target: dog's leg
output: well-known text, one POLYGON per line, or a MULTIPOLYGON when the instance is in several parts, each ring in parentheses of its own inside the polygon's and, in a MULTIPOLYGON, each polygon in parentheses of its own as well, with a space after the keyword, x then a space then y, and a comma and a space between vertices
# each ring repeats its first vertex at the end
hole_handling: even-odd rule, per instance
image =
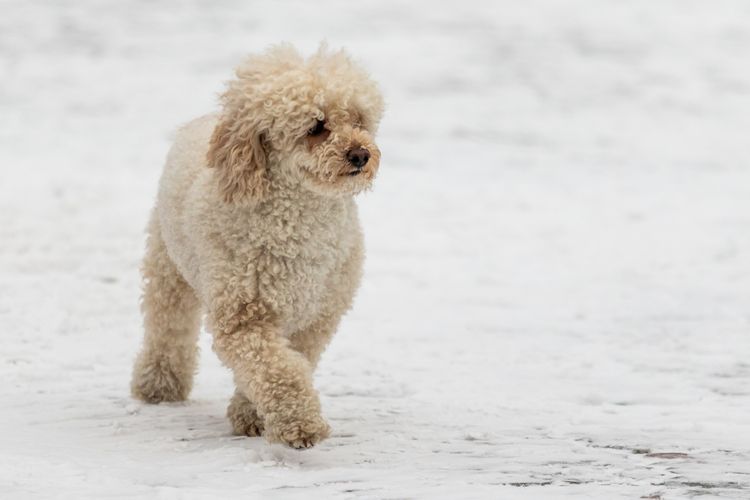
POLYGON ((331 313, 327 313, 318 318, 313 324, 293 334, 290 339, 290 344, 291 348, 305 356, 310 363, 314 371, 322 354, 335 333, 343 312, 337 314, 331 313))
POLYGON ((263 433, 264 427, 263 419, 258 414, 256 405, 249 400, 238 388, 234 394, 227 409, 227 416, 231 423, 235 435, 244 435, 252 437, 259 436, 263 433))
POLYGON ((196 369, 197 353, 196 345, 200 323, 200 304, 193 291, 181 276, 167 254, 155 216, 150 226, 146 254, 142 268, 145 284, 142 306, 144 317, 145 334, 142 350, 135 363, 131 385, 133 396, 149 403, 158 403, 164 401, 181 401, 187 398, 192 387, 193 376, 196 369))
POLYGON ((303 354, 315 369, 321 356, 337 329, 342 317, 351 306, 355 293, 360 281, 363 258, 362 242, 360 238, 351 253, 340 268, 331 274, 331 278, 327 284, 328 293, 324 301, 323 311, 311 325, 293 334, 290 338, 290 344, 293 349, 303 354))
MULTIPOLYGON (((325 315, 307 328, 293 335, 290 341, 290 347, 305 356, 314 370, 323 351, 333 335, 339 322, 340 316, 325 315)), ((234 435, 259 436, 263 433, 264 427, 263 419, 258 414, 257 406, 244 395, 241 390, 237 388, 227 409, 227 416, 231 422, 234 435)))
MULTIPOLYGON (((291 349, 273 320, 268 308, 260 303, 243 301, 243 292, 234 293, 225 283, 221 296, 211 301, 214 306, 209 312, 209 326, 214 335, 214 349, 222 361, 233 370, 235 382, 241 393, 245 395, 256 405, 258 414, 264 421, 264 436, 271 442, 280 442, 295 448, 309 448, 329 435, 329 427, 320 414, 320 405, 317 394, 312 384, 312 370, 309 362, 299 353, 291 349)), ((235 414, 235 407, 230 405, 230 420, 235 414)))

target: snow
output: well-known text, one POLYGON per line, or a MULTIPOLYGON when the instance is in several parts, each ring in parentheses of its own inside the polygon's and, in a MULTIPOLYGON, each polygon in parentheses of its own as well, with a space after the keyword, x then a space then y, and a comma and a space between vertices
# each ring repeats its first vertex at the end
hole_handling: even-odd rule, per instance
POLYGON ((529 498, 750 498, 750 140, 749 3, 741 1, 665 1, 387 2, 66 2, 2 1, 0 28, 0 320, 0 498, 529 498), (349 49, 381 83, 389 105, 379 138, 384 160, 375 190, 359 200, 368 248, 366 276, 356 302, 323 360, 315 379, 334 435, 319 446, 303 453, 232 434, 223 412, 234 387, 203 334, 201 368, 189 403, 146 406, 128 397, 130 368, 141 339, 138 269, 147 217, 164 157, 177 125, 216 108, 216 95, 243 54, 285 39, 312 53, 321 39, 349 49))

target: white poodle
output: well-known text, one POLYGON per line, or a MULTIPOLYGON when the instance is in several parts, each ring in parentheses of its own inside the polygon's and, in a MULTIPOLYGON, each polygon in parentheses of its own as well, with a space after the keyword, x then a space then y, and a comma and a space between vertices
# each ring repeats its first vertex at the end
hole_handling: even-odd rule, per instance
POLYGON ((322 50, 306 60, 289 45, 280 45, 241 64, 222 98, 222 113, 196 119, 181 129, 169 154, 151 220, 146 254, 143 262, 145 334, 143 348, 135 364, 131 392, 148 403, 185 400, 190 392, 197 359, 196 343, 204 310, 216 354, 233 371, 236 389, 227 412, 236 433, 265 438, 297 448, 310 447, 330 434, 312 380, 312 372, 344 313, 349 309, 360 280, 363 257, 363 241, 353 196, 370 186, 379 166, 380 152, 373 139, 383 110, 383 101, 375 83, 342 52, 322 50))

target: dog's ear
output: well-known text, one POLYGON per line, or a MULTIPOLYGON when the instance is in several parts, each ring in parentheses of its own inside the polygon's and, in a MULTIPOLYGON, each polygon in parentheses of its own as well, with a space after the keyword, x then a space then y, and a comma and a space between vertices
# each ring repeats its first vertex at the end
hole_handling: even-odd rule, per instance
POLYGON ((225 202, 242 204, 255 202, 260 200, 267 194, 270 184, 267 171, 267 155, 264 144, 264 137, 257 124, 249 123, 230 114, 226 114, 220 117, 211 137, 207 156, 208 166, 214 169, 220 191, 225 202))

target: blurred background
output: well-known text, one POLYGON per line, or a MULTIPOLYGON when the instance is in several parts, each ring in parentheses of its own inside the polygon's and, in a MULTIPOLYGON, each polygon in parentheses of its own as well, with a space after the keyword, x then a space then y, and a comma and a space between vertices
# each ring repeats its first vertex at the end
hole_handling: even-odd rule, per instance
POLYGON ((0 495, 7 499, 64 492, 78 498, 112 495, 183 497, 298 495, 302 497, 494 497, 680 498, 697 494, 735 499, 750 494, 750 169, 750 4, 739 0, 601 1, 330 2, 4 1, 0 1, 0 327, 0 495), (139 266, 146 222, 166 153, 179 124, 217 109, 217 96, 244 55, 287 40, 309 55, 323 41, 348 50, 379 82, 388 105, 378 139, 384 157, 375 189, 359 198, 368 251, 364 285, 319 369, 317 384, 335 435, 317 449, 301 454, 252 439, 232 438, 223 413, 232 390, 231 377, 215 358, 204 333, 202 364, 190 403, 142 407, 127 396, 130 368, 141 339, 139 266))

